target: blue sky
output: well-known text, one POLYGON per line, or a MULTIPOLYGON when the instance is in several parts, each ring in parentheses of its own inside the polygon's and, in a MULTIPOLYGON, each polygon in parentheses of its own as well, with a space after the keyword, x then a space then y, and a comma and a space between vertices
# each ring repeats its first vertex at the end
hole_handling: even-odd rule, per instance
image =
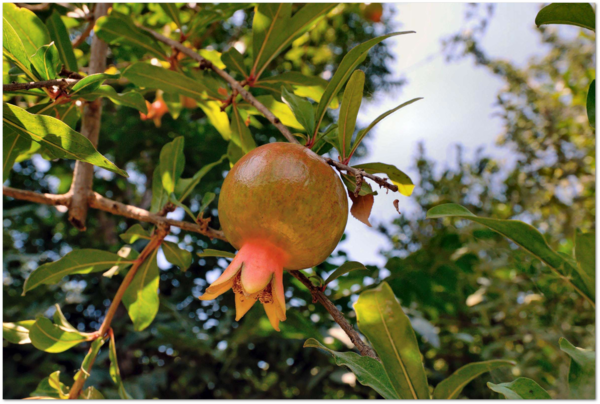
MULTIPOLYGON (((417 143, 424 142, 429 157, 435 160, 439 168, 455 161, 455 145, 460 142, 465 148, 466 157, 471 157, 478 147, 483 146, 495 156, 510 163, 510 154, 494 145, 502 129, 500 119, 493 117, 495 97, 503 85, 502 81, 483 68, 476 67, 470 58, 448 64, 441 54, 441 39, 463 29, 466 5, 457 3, 405 3, 384 5, 397 9, 395 17, 399 30, 415 30, 416 34, 395 37, 386 40, 397 60, 390 65, 395 76, 408 78, 408 83, 400 91, 378 95, 377 100, 362 106, 358 120, 364 127, 380 114, 412 98, 419 97, 425 98, 380 122, 367 143, 369 154, 360 162, 383 162, 395 165, 415 179, 417 174, 409 169, 417 153, 417 143)), ((546 51, 534 23, 540 4, 503 3, 497 5, 482 44, 491 57, 499 57, 524 66, 531 57, 543 55, 546 51)), ((348 222, 346 240, 338 247, 348 253, 350 259, 373 265, 384 265, 386 260, 378 252, 391 248, 387 238, 351 217, 348 222)), ((392 204, 395 199, 400 199, 400 212, 409 215, 413 203, 409 198, 393 193, 380 192, 376 197, 371 219, 371 224, 390 223, 398 214, 392 204)))

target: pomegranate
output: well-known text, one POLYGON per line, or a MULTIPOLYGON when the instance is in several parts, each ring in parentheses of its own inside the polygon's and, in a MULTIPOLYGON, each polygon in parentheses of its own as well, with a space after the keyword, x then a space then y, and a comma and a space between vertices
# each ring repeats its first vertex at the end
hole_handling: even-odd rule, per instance
POLYGON ((348 216, 348 206, 345 188, 333 169, 316 154, 304 146, 288 143, 271 143, 252 150, 236 163, 224 181, 219 201, 219 216, 222 228, 230 243, 239 251, 234 259, 220 277, 207 288, 200 300, 211 300, 232 288, 235 294, 237 322, 258 301, 262 302, 272 327, 279 332, 279 322, 287 319, 283 283, 283 270, 297 270, 313 267, 324 261, 335 248, 344 232, 348 216))
POLYGON ((383 14, 383 7, 381 3, 372 3, 367 5, 363 11, 364 18, 372 22, 378 23, 381 22, 381 18, 383 14))

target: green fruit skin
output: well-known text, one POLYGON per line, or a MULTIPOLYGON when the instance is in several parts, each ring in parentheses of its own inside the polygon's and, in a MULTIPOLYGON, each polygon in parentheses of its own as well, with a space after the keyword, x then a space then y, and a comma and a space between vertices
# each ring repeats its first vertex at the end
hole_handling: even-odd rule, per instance
POLYGON ((252 150, 236 163, 225 179, 219 199, 219 216, 223 231, 232 245, 239 250, 247 241, 258 240, 282 249, 288 255, 283 267, 288 270, 304 269, 318 265, 330 255, 342 237, 348 218, 348 204, 345 188, 333 169, 318 156, 304 146, 288 143, 271 143, 252 150))

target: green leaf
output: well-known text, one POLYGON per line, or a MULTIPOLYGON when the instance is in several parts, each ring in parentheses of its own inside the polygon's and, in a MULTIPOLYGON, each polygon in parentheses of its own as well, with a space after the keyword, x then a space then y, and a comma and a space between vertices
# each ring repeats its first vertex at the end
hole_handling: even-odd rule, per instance
POLYGON ((254 139, 249 128, 245 124, 244 120, 240 117, 239 111, 236 104, 234 102, 232 110, 232 141, 241 148, 244 154, 257 147, 254 139))
POLYGON ((578 230, 575 236, 575 258, 577 262, 576 268, 579 274, 588 287, 591 293, 595 295, 595 271, 596 267, 595 262, 595 233, 582 233, 578 230))
POLYGON ((339 92, 343 86, 350 77, 356 67, 366 59, 368 51, 374 46, 385 39, 394 36, 414 33, 414 31, 400 32, 394 33, 374 38, 355 47, 346 54, 328 85, 318 105, 316 115, 316 131, 318 131, 329 105, 339 92))
POLYGON ((235 47, 231 46, 228 50, 221 55, 221 60, 225 65, 228 71, 232 72, 236 72, 246 79, 248 76, 248 71, 245 65, 243 56, 235 47))
POLYGON ((589 3, 554 3, 545 7, 539 11, 536 17, 535 22, 538 27, 545 24, 560 24, 573 25, 589 29, 595 32, 595 11, 589 3))
POLYGON ((358 300, 354 305, 359 329, 369 340, 379 356, 393 387, 401 399, 429 399, 429 389, 416 337, 409 320, 403 311, 387 282, 382 282, 378 287, 361 293, 358 300))
POLYGON ((336 146, 338 137, 337 132, 337 124, 331 124, 325 132, 318 136, 311 150, 317 154, 322 155, 326 153, 336 146))
POLYGON ((65 331, 70 332, 74 332, 79 333, 79 331, 73 326, 70 323, 66 318, 62 312, 59 305, 55 303, 55 311, 53 317, 54 323, 65 331))
POLYGON ((592 80, 588 91, 586 107, 588 119, 592 128, 595 128, 595 116, 596 112, 595 103, 595 80, 592 80))
POLYGON ((19 134, 29 137, 34 141, 41 144, 44 148, 58 157, 79 160, 89 163, 116 173, 125 177, 128 177, 127 173, 117 167, 98 152, 90 141, 85 137, 79 133, 73 130, 66 124, 52 117, 41 115, 34 115, 14 105, 5 103, 3 106, 3 126, 5 131, 9 130, 13 130, 19 134))
POLYGON ((550 248, 541 233, 531 226, 523 222, 515 220, 506 220, 483 218, 477 217, 461 205, 451 203, 437 206, 431 209, 427 213, 427 218, 457 217, 470 220, 481 224, 491 229, 508 238, 516 244, 523 248, 545 263, 551 268, 565 281, 573 286, 581 295, 589 300, 593 303, 595 300, 595 295, 591 293, 587 286, 578 273, 574 265, 567 259, 550 248))
POLYGON ((414 189, 414 185, 411 179, 403 172, 394 166, 392 165, 381 163, 367 163, 354 166, 354 168, 361 169, 370 174, 377 174, 382 173, 387 175, 392 183, 397 186, 400 193, 405 196, 410 196, 414 189))
POLYGON ((551 396, 533 380, 526 378, 519 378, 514 381, 509 383, 494 384, 489 382, 486 384, 491 390, 504 395, 506 399, 512 400, 519 399, 551 399, 551 396))
POLYGON ((11 3, 5 3, 3 6, 3 16, 10 24, 20 38, 27 56, 31 56, 35 54, 38 49, 45 45, 48 45, 51 41, 50 36, 43 22, 31 11, 25 8, 21 8, 11 3))
POLYGON ((139 87, 159 89, 167 93, 175 93, 190 97, 199 100, 205 100, 209 98, 217 100, 226 98, 208 86, 197 80, 192 79, 183 74, 142 62, 139 62, 132 65, 123 72, 123 76, 139 87))
POLYGON ((284 87, 282 87, 282 100, 292 111, 295 117, 309 135, 310 134, 314 133, 315 123, 314 114, 314 110, 310 102, 290 92, 284 87))
POLYGON ((175 243, 167 241, 163 241, 162 246, 165 257, 170 263, 177 266, 184 272, 187 270, 192 263, 192 256, 190 252, 186 250, 182 249, 175 243))
POLYGON ((424 98, 418 97, 404 103, 395 108, 388 111, 382 114, 373 121, 366 129, 359 131, 353 144, 349 156, 352 156, 366 135, 380 122, 388 116, 400 109, 413 103, 424 98))
POLYGON ((84 94, 78 94, 79 97, 91 102, 100 97, 108 98, 112 102, 117 105, 133 108, 145 114, 148 114, 147 106, 144 97, 136 91, 131 91, 124 93, 117 93, 113 87, 109 85, 101 85, 91 91, 85 91, 84 94))
POLYGON ((116 79, 120 78, 121 74, 112 74, 98 73, 87 76, 76 83, 72 88, 71 94, 76 94, 80 92, 87 93, 96 91, 102 84, 105 80, 110 79, 116 79))
MULTIPOLYGON (((129 245, 125 245, 116 253, 126 261, 134 262, 138 258, 139 254, 133 247, 129 245)), ((119 273, 120 270, 126 267, 125 265, 116 265, 107 271, 103 273, 103 277, 111 278, 115 275, 119 273)))
POLYGON ((564 338, 559 338, 560 349, 569 355, 571 359, 569 374, 569 384, 570 394, 569 398, 574 399, 595 399, 595 370, 596 356, 594 351, 587 351, 576 347, 564 338))
MULTIPOLYGON (((91 345, 90 349, 84 358, 84 359, 78 372, 75 374, 74 379, 76 381, 80 378, 87 379, 90 375, 88 371, 92 366, 99 352, 105 341, 104 338, 101 337, 94 340, 91 345)), ((85 391, 81 393, 85 398, 86 394, 85 391)), ((90 399, 88 396, 86 399, 90 399)))
POLYGON ((161 174, 160 163, 155 169, 153 173, 152 190, 152 196, 150 212, 153 213, 157 213, 164 207, 168 200, 169 196, 167 192, 164 188, 162 183, 161 174))
POLYGON ((184 169, 185 163, 185 157, 183 152, 184 146, 184 136, 178 136, 171 142, 166 144, 162 149, 160 155, 160 174, 162 183, 164 188, 169 195, 175 191, 175 186, 181 175, 184 169))
POLYGON ((158 290, 159 284, 159 269, 157 263, 157 255, 158 249, 155 249, 145 260, 140 266, 131 283, 123 296, 123 302, 134 325, 135 331, 141 331, 150 325, 158 312, 159 304, 158 290))
POLYGON ((196 172, 192 178, 186 179, 181 178, 177 183, 175 190, 175 194, 179 202, 183 202, 200 182, 203 177, 213 168, 221 164, 226 157, 227 159, 227 155, 223 155, 218 161, 208 164, 200 169, 198 172, 196 172))
POLYGON ((479 376, 498 368, 508 366, 516 366, 514 362, 506 360, 488 360, 490 361, 477 362, 471 363, 460 368, 447 378, 438 384, 435 389, 433 395, 433 399, 457 399, 459 395, 467 384, 479 376))
POLYGON ((126 230, 128 231, 118 236, 125 242, 129 244, 132 244, 139 239, 150 239, 150 233, 145 230, 140 224, 135 224, 126 230))
POLYGON ((59 353, 67 350, 80 343, 87 341, 88 337, 78 332, 67 331, 57 325, 53 324, 50 320, 44 317, 39 317, 32 326, 29 333, 32 344, 38 349, 51 353, 59 353))
POLYGON ((230 258, 234 258, 235 254, 230 252, 211 249, 204 249, 203 253, 198 253, 196 254, 200 257, 217 257, 230 258))
POLYGON ((120 370, 118 364, 116 346, 113 338, 111 338, 109 344, 109 355, 110 365, 109 369, 110 375, 112 379, 117 386, 118 392, 121 399, 133 399, 126 390, 123 383, 120 373, 120 370))
POLYGON ((324 281, 324 285, 328 284, 334 280, 352 271, 361 270, 366 270, 366 267, 362 263, 354 261, 348 261, 338 268, 324 281))
POLYGON ((388 377, 381 363, 376 359, 366 356, 361 356, 353 352, 336 352, 326 347, 313 338, 309 338, 304 344, 304 348, 311 347, 321 349, 332 354, 338 366, 345 366, 355 374, 357 379, 361 384, 372 388, 385 399, 400 399, 392 386, 388 377))
POLYGON ((60 64, 60 60, 57 48, 52 42, 51 44, 40 47, 30 59, 33 67, 38 77, 42 80, 52 80, 57 78, 57 70, 60 64))
POLYGON ((94 32, 104 41, 109 45, 118 44, 126 44, 131 47, 134 52, 137 56, 142 56, 146 54, 152 55, 160 60, 165 60, 167 57, 158 44, 151 36, 136 26, 132 19, 128 16, 113 10, 110 15, 99 18, 96 22, 94 32))
POLYGON ((23 44, 16 31, 9 21, 4 16, 3 21, 3 54, 15 64, 17 68, 23 72, 32 81, 37 81, 38 77, 34 74, 28 54, 23 44))
POLYGON ((27 344, 31 343, 29 336, 29 331, 35 322, 35 320, 25 320, 12 323, 8 322, 3 322, 3 338, 11 343, 16 344, 27 344))
POLYGON ((49 377, 44 378, 38 385, 35 391, 29 395, 32 397, 49 397, 59 399, 67 399, 68 395, 69 387, 60 382, 59 375, 60 377, 60 370, 52 373, 49 377))
POLYGON ((59 260, 49 263, 43 264, 33 271, 25 281, 23 288, 23 294, 43 284, 54 284, 61 280, 64 276, 75 274, 84 274, 105 271, 116 265, 124 267, 130 265, 133 261, 127 261, 118 255, 110 252, 92 249, 81 249, 72 251, 59 260))
POLYGON ((362 102, 365 78, 365 74, 360 70, 356 70, 352 75, 344 92, 342 103, 338 120, 338 150, 343 161, 348 157, 351 147, 351 141, 355 128, 357 116, 362 102))
POLYGON ((82 391, 80 394, 79 398, 81 399, 90 400, 98 400, 105 399, 104 395, 98 390, 95 387, 91 386, 82 391))
MULTIPOLYGON (((354 193, 356 189, 356 180, 354 176, 349 174, 341 174, 343 183, 346 187, 350 193, 354 193)), ((362 182, 361 188, 359 192, 359 196, 373 195, 377 195, 377 192, 372 189, 371 185, 367 182, 362 182)))
POLYGON ((237 10, 245 9, 253 6, 253 3, 221 3, 217 4, 211 3, 200 3, 199 5, 201 8, 189 24, 188 34, 196 33, 211 24, 215 22, 228 20, 237 10))
MULTIPOLYGON (((306 76, 298 72, 286 72, 279 75, 263 78, 255 83, 254 87, 264 89, 275 93, 277 98, 281 98, 281 88, 285 87, 300 97, 309 98, 319 102, 329 82, 319 77, 311 76, 306 76)), ((339 106, 337 98, 335 96, 328 108, 336 108, 339 106)))
POLYGON ((199 217, 205 209, 213 202, 217 195, 211 192, 208 192, 204 194, 199 211, 199 217))
POLYGON ((46 21, 46 26, 50 36, 56 47, 60 58, 66 69, 72 72, 78 72, 78 67, 76 59, 70 39, 68 31, 59 13, 55 9, 46 21))
POLYGON ((198 101, 198 105, 203 111, 206 115, 210 123, 221 135, 228 142, 231 138, 231 129, 229 119, 227 113, 221 110, 221 103, 217 101, 198 101))
POLYGON ((167 15, 173 20, 180 30, 181 30, 182 26, 179 16, 179 10, 176 5, 177 4, 171 3, 159 3, 160 6, 167 15))
MULTIPOLYGON (((296 118, 289 106, 276 100, 270 95, 255 96, 255 98, 266 107, 286 126, 292 128, 302 130, 303 126, 296 118)), ((247 111, 249 115, 263 116, 254 106, 247 102, 242 102, 236 105, 241 110, 247 111)))
POLYGON ((259 78, 270 62, 286 48, 299 36, 305 32, 321 17, 336 5, 329 3, 310 3, 306 5, 292 15, 292 3, 259 3, 255 11, 252 29, 252 37, 254 62, 251 73, 255 78, 259 78))
POLYGON ((3 135, 3 182, 7 180, 17 158, 24 152, 28 151, 30 148, 32 143, 30 138, 19 134, 15 131, 11 130, 6 130, 3 135))

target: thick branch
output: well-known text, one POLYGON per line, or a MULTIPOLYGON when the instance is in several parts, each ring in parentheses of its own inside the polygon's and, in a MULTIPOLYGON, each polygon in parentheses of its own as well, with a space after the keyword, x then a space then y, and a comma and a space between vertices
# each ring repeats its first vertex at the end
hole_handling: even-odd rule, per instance
POLYGON ((43 81, 25 83, 21 83, 3 84, 3 92, 7 92, 25 90, 40 88, 45 88, 58 87, 65 88, 73 85, 79 81, 78 79, 63 79, 59 79, 43 81))
MULTIPOLYGON (((210 69, 230 84, 231 88, 242 96, 242 98, 252 105, 275 126, 279 129, 282 134, 289 142, 299 144, 298 140, 294 137, 287 127, 282 124, 279 119, 275 117, 269 109, 261 103, 237 81, 226 72, 218 68, 191 49, 185 46, 179 42, 166 37, 147 28, 139 26, 144 29, 158 40, 176 49, 210 69)), ((350 174, 357 176, 359 174, 374 181, 378 184, 394 192, 399 191, 396 185, 390 184, 387 180, 335 161, 329 158, 323 158, 327 163, 350 174)))
POLYGON ((344 331, 349 337, 362 356, 367 356, 378 359, 376 352, 361 339, 358 333, 335 306, 324 294, 319 288, 315 287, 309 279, 300 271, 289 271, 289 273, 305 285, 310 291, 313 297, 321 303, 330 314, 334 320, 344 331))
MULTIPOLYGON (((205 228, 194 223, 174 220, 157 215, 140 208, 108 199, 92 191, 88 197, 89 207, 108 212, 115 215, 153 224, 158 226, 165 225, 178 227, 184 230, 202 234, 210 238, 226 240, 223 232, 210 228, 205 228)), ((41 204, 70 207, 71 197, 69 193, 61 195, 45 194, 17 189, 3 186, 3 194, 9 197, 41 204)))
MULTIPOLYGON (((93 180, 93 166, 88 163, 77 161, 75 168, 70 192, 72 193, 71 205, 69 211, 69 221, 77 228, 82 231, 86 229, 85 223, 87 218, 88 204, 87 199, 89 190, 91 189, 93 180)), ((85 105, 82 120, 81 134, 90 140, 95 147, 97 143, 100 130, 102 109, 101 98, 100 98, 85 105)), ((92 41, 91 52, 88 74, 103 73, 106 69, 106 58, 108 50, 107 44, 101 40, 98 36, 94 36, 92 41)), ((94 21, 89 22, 92 24, 99 18, 106 15, 111 4, 109 3, 99 3, 95 5, 94 16, 94 21)))

